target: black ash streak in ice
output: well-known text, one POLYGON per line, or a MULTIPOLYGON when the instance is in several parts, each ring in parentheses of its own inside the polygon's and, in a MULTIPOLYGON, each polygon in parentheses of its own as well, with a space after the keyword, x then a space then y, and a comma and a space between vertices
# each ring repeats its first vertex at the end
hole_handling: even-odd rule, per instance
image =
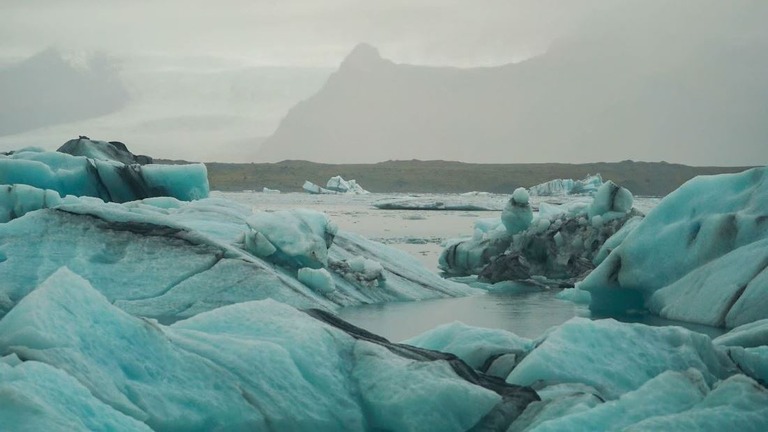
POLYGON ((502 379, 476 371, 455 355, 448 353, 420 348, 405 344, 393 343, 384 338, 353 325, 324 310, 316 309, 306 309, 306 313, 316 319, 343 331, 356 339, 383 346, 393 353, 404 358, 423 362, 436 361, 444 361, 448 363, 458 376, 466 381, 493 391, 502 396, 502 400, 476 424, 469 431, 475 432, 488 431, 505 431, 523 412, 530 403, 541 400, 534 390, 529 387, 508 384, 502 379))

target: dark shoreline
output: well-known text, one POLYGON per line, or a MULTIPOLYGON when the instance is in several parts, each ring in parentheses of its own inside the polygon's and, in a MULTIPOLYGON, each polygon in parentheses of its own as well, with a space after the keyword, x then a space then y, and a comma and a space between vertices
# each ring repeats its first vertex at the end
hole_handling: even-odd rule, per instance
MULTIPOLYGON (((600 173, 605 180, 611 180, 631 190, 634 194, 644 196, 664 196, 695 176, 743 171, 750 167, 697 167, 661 162, 640 162, 626 161, 614 163, 564 164, 556 163, 524 164, 476 164, 446 161, 413 161, 391 161, 373 164, 325 164, 302 161, 285 161, 277 163, 206 163, 211 189, 223 191, 261 190, 266 187, 287 192, 298 192, 306 179, 323 186, 330 177, 340 175, 347 179, 355 179, 366 189, 372 192, 409 193, 460 193, 474 191, 481 191, 497 193, 511 193, 516 187, 528 187, 554 179, 563 178, 580 179, 589 174, 600 173)), ((168 163, 172 161, 156 161, 160 163, 168 163)))

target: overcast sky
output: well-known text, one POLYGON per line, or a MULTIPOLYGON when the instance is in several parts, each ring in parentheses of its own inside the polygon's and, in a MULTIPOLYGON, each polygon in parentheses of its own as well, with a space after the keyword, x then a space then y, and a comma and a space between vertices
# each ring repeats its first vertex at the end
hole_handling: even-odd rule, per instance
MULTIPOLYGON (((461 67, 492 66, 525 60, 565 41, 571 37, 596 32, 588 43, 598 47, 619 38, 618 52, 664 52, 683 63, 694 46, 707 46, 709 37, 768 39, 768 1, 753 0, 479 0, 0 0, 0 67, 51 47, 67 51, 105 52, 122 62, 121 76, 133 98, 127 108, 107 116, 0 138, 0 151, 31 145, 53 148, 76 134, 89 134, 104 139, 118 139, 135 144, 139 151, 162 157, 229 161, 221 154, 192 154, 217 138, 220 146, 232 146, 232 160, 250 160, 240 152, 257 150, 260 141, 271 134, 290 107, 314 94, 354 46, 364 41, 378 48, 383 57, 399 63, 461 67), (284 70, 257 73, 242 66, 318 67, 294 76, 284 70), (165 73, 168 68, 177 68, 174 73, 165 73)), ((753 148, 739 151, 739 136, 732 136, 729 164, 765 163, 768 151, 753 148)), ((639 156, 651 160, 671 160, 684 163, 723 164, 723 157, 690 149, 691 160, 678 160, 663 152, 639 156)), ((590 160, 600 160, 602 154, 584 155, 590 160)), ((732 128, 738 132, 741 127, 734 121, 732 128)))
POLYGON ((53 45, 66 49, 102 50, 121 55, 152 53, 179 56, 212 55, 243 58, 257 64, 336 66, 356 43, 367 42, 379 47, 383 55, 398 62, 458 66, 493 65, 522 59, 545 49, 550 41, 599 9, 594 6, 607 3, 590 0, 578 2, 546 0, 407 0, 366 1, 354 0, 95 0, 3 0, 0 4, 0 55, 21 57, 53 45))

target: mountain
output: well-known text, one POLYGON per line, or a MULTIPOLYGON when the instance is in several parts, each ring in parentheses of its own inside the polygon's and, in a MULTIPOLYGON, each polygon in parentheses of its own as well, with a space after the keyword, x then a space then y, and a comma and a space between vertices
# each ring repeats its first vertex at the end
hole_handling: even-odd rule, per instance
POLYGON ((768 89, 763 78, 768 75, 768 33, 763 25, 768 16, 768 2, 745 1, 734 4, 711 0, 670 2, 629 0, 608 8, 579 30, 555 42, 545 54, 520 63, 494 67, 465 69, 397 64, 381 57, 374 46, 357 45, 317 94, 293 107, 261 148, 262 160, 302 159, 320 162, 351 163, 382 161, 392 159, 436 159, 502 163, 555 161, 586 162, 593 160, 667 160, 699 165, 742 165, 768 162, 765 144, 768 140, 768 89))
POLYGON ((99 54, 80 59, 68 58, 62 53, 54 49, 47 49, 21 62, 0 69, 0 136, 18 133, 41 127, 86 119, 114 112, 123 107, 128 101, 128 92, 121 82, 115 67, 106 56, 99 54))

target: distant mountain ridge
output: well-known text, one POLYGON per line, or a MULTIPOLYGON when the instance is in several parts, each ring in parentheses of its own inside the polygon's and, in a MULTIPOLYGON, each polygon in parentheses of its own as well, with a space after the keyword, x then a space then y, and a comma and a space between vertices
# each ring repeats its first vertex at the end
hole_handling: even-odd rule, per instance
POLYGON ((121 81, 115 67, 105 55, 97 53, 86 57, 69 58, 63 53, 54 49, 47 49, 23 61, 0 69, 0 136, 18 133, 41 127, 86 119, 114 112, 123 107, 129 100, 128 92, 121 81))
POLYGON ((467 69, 402 65, 382 58, 374 47, 365 44, 355 47, 319 93, 293 107, 261 149, 262 160, 299 159, 330 163, 355 163, 402 159, 441 159, 474 162, 530 162, 554 160, 577 162, 587 159, 618 160, 627 159, 683 161, 687 163, 737 165, 752 159, 764 164, 768 156, 764 149, 768 139, 768 89, 763 78, 768 75, 768 33, 757 17, 768 17, 766 2, 745 1, 738 6, 706 0, 698 2, 637 2, 617 19, 614 14, 553 45, 547 53, 522 63, 493 67, 467 69), (740 160, 730 146, 743 149, 740 160), (635 18, 624 17, 640 10, 635 18))

